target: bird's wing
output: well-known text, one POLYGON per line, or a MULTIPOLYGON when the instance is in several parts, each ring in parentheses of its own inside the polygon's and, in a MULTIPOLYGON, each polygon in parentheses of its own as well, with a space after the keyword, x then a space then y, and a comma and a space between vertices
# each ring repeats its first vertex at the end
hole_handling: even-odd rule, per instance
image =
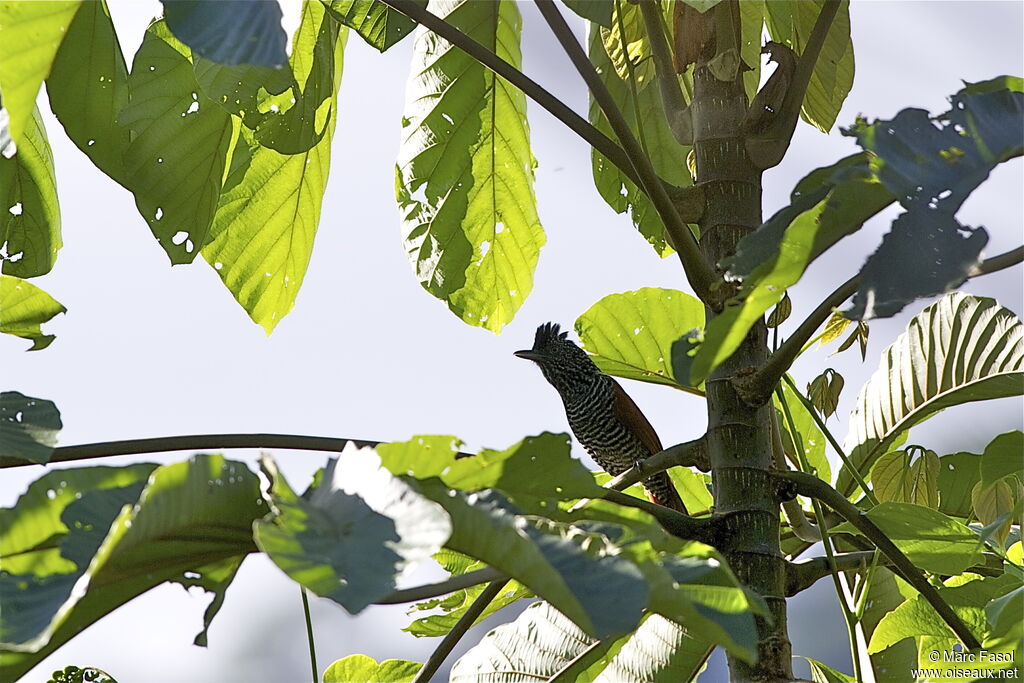
POLYGON ((609 377, 613 390, 613 413, 620 422, 629 426, 650 454, 654 454, 663 450, 660 440, 655 430, 636 404, 615 380, 609 377))

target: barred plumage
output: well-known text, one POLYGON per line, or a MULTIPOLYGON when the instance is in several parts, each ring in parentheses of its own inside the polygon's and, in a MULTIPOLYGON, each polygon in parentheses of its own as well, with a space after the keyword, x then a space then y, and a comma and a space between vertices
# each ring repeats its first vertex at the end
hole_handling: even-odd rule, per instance
MULTIPOLYGON (((615 476, 662 449, 659 439, 644 415, 615 380, 601 372, 586 353, 566 337, 568 332, 560 332, 558 324, 546 323, 538 328, 532 349, 514 352, 516 356, 536 362, 547 380, 561 395, 570 427, 579 442, 601 468, 615 476)), ((686 508, 665 471, 644 480, 644 485, 653 501, 686 513, 686 508)))

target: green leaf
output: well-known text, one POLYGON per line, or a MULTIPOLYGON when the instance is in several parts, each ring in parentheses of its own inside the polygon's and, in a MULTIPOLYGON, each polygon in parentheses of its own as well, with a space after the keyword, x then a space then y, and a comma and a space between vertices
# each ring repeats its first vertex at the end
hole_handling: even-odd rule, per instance
MULTIPOLYGON (((619 77, 602 41, 601 31, 591 29, 588 40, 588 53, 599 74, 660 177, 672 185, 679 187, 691 187, 692 181, 686 162, 689 146, 679 145, 669 128, 661 97, 656 87, 640 89, 634 93, 629 84, 619 77)), ((616 213, 623 213, 628 209, 635 227, 662 257, 673 252, 665 237, 663 223, 646 195, 603 155, 593 149, 592 154, 592 169, 595 186, 602 197, 616 213)), ((601 131, 614 138, 613 131, 596 102, 590 97, 589 121, 601 131)), ((689 81, 680 78, 681 86, 689 90, 689 81)), ((650 61, 650 56, 643 63, 650 61)))
POLYGON ((415 483, 419 491, 444 507, 452 519, 453 532, 446 547, 474 557, 517 580, 567 614, 586 631, 597 636, 620 635, 635 628, 648 597, 647 586, 637 566, 618 555, 618 548, 605 535, 587 531, 578 526, 525 517, 499 494, 490 490, 471 494, 455 493, 435 479, 415 483))
POLYGON ((990 601, 984 608, 987 620, 990 627, 990 639, 985 644, 991 643, 996 646, 1018 645, 1024 636, 1024 622, 1019 618, 1024 611, 1024 586, 1018 586, 1000 597, 990 601))
POLYGON ((966 452, 961 452, 940 457, 938 484, 940 499, 939 510, 945 514, 965 519, 973 515, 971 496, 972 489, 980 480, 980 455, 966 452))
POLYGON ((24 278, 35 277, 49 272, 55 263, 58 251, 62 245, 60 216, 52 152, 38 108, 34 108, 15 156, 9 159, 0 154, 0 258, 3 274, 24 278))
MULTIPOLYGON (((1020 583, 1018 579, 1007 575, 985 578, 969 575, 965 577, 955 577, 938 589, 940 595, 953 609, 976 635, 983 635, 988 629, 984 608, 991 600, 1005 594, 1020 583)), ((883 618, 872 635, 868 648, 869 654, 879 652, 905 638, 919 636, 932 636, 949 638, 953 635, 949 628, 928 602, 916 594, 883 618)))
POLYGON ((282 12, 278 2, 253 2, 245 0, 161 0, 167 24, 176 37, 198 55, 215 62, 227 64, 250 64, 268 67, 281 66, 287 59, 285 48, 287 37, 281 25, 282 12))
POLYGON ((70 531, 60 539, 60 555, 74 564, 74 571, 45 576, 0 574, 0 590, 4 594, 3 637, 5 651, 0 659, 0 678, 13 681, 75 634, 124 603, 164 581, 186 579, 186 574, 256 550, 252 540, 252 523, 267 512, 256 477, 242 464, 218 456, 198 455, 188 461, 155 469, 139 493, 141 481, 121 488, 92 491, 66 506, 60 519, 70 531))
MULTIPOLYGON (((779 423, 782 430, 782 436, 785 450, 797 455, 797 443, 802 447, 804 458, 817 477, 826 481, 831 481, 831 467, 825 453, 826 439, 803 402, 795 395, 786 382, 780 383, 785 403, 798 434, 798 441, 790 432, 789 421, 781 417, 779 423)), ((774 401, 777 409, 783 409, 776 395, 774 401)))
POLYGON ((815 683, 856 683, 856 679, 849 675, 834 669, 815 660, 808 658, 804 658, 808 663, 811 671, 812 681, 815 683))
MULTIPOLYGON (((935 510, 908 503, 883 502, 865 513, 915 565, 927 571, 943 574, 958 574, 983 560, 978 535, 965 525, 935 510)), ((847 522, 836 527, 834 531, 850 533, 854 528, 847 522)))
POLYGON ((613 4, 613 0, 563 0, 563 3, 572 11, 579 16, 587 20, 606 28, 612 28, 613 4))
MULTIPOLYGON (((334 97, 325 100, 320 113, 330 117, 324 137, 317 145, 302 154, 284 155, 258 144, 244 128, 232 156, 232 163, 219 201, 207 244, 202 249, 203 258, 213 266, 229 290, 254 321, 269 333, 292 308, 306 272, 317 227, 330 164, 330 146, 336 118, 336 80, 334 97)), ((348 35, 346 31, 337 37, 335 48, 336 77, 340 79, 344 43, 348 35)), ((319 2, 304 3, 307 18, 319 11, 319 22, 329 22, 319 2)), ((332 33, 313 32, 328 42, 332 33)))
POLYGON ((0 2, 0 90, 3 94, 3 105, 9 116, 5 126, 0 121, 0 138, 7 127, 14 144, 20 146, 28 132, 39 88, 50 71, 56 53, 80 5, 80 0, 55 0, 48 2, 0 2))
POLYGON ((894 451, 883 456, 876 462, 871 474, 872 487, 876 496, 880 501, 912 503, 938 509, 939 503, 939 480, 940 460, 933 451, 912 447, 905 450, 894 451), (915 451, 918 457, 913 459, 915 451))
POLYGON ((861 153, 844 158, 832 166, 819 168, 804 177, 792 191, 790 205, 780 210, 758 229, 740 241, 735 255, 726 261, 730 277, 742 280, 743 286, 739 295, 707 327, 704 344, 696 358, 690 375, 693 382, 703 381, 711 371, 734 352, 755 322, 770 308, 779 303, 787 290, 800 280, 810 263, 840 239, 859 230, 866 221, 894 201, 894 197, 876 178, 868 155, 861 153))
POLYGON ((835 413, 841 392, 845 382, 842 376, 833 369, 829 368, 809 383, 807 389, 808 398, 824 419, 835 413))
POLYGON ((26 281, 9 275, 0 275, 0 332, 14 335, 32 341, 34 345, 28 350, 39 350, 47 347, 55 339, 55 335, 42 334, 41 326, 59 314, 66 312, 66 308, 41 289, 26 281))
POLYGON ((333 662, 323 673, 323 683, 350 683, 356 681, 368 683, 411 683, 422 666, 422 663, 394 659, 384 660, 378 664, 375 660, 365 655, 355 654, 333 662))
POLYGON ((38 464, 48 463, 57 442, 57 434, 63 428, 58 409, 52 401, 30 397, 14 391, 0 393, 0 456, 15 458, 38 464))
POLYGON ((620 1, 614 1, 611 27, 599 29, 606 52, 620 79, 629 82, 639 90, 651 83, 655 77, 655 68, 644 22, 638 5, 620 1))
POLYGON ((203 96, 194 75, 188 49, 172 36, 162 21, 150 26, 134 59, 128 80, 132 100, 121 110, 118 121, 132 132, 132 140, 124 154, 124 174, 139 211, 173 264, 191 262, 205 242, 220 194, 230 148, 238 126, 225 111, 203 96))
POLYGON ((933 119, 922 109, 903 109, 891 120, 868 124, 862 120, 844 134, 855 136, 862 148, 877 155, 878 177, 908 211, 894 221, 892 229, 862 269, 859 288, 847 316, 858 319, 891 316, 917 298, 938 295, 962 284, 977 264, 988 237, 985 229, 962 226, 953 216, 966 199, 998 163, 1024 154, 1024 132, 1016 125, 1024 114, 1024 93, 1005 90, 980 93, 961 91, 952 97, 952 109, 933 119), (929 244, 928 257, 922 259, 919 244, 929 244))
MULTIPOLYGON (((803 119, 826 134, 830 130, 853 84, 854 68, 854 54, 850 31, 849 2, 844 0, 833 20, 814 67, 801 108, 801 115, 803 119)), ((802 55, 819 13, 827 0, 816 0, 812 2, 791 2, 787 0, 766 0, 768 30, 773 40, 788 45, 797 55, 802 55)))
POLYGON ((690 330, 702 328, 704 324, 704 305, 695 298, 681 291, 655 288, 644 288, 639 290, 605 296, 577 318, 575 328, 585 349, 603 372, 615 376, 671 386, 698 394, 702 392, 688 385, 687 378, 674 378, 672 371, 671 345, 690 330))
POLYGON ((118 117, 129 98, 127 67, 109 13, 105 0, 91 0, 82 4, 62 41, 46 83, 50 107, 70 139, 102 171, 125 187, 129 182, 124 176, 122 155, 129 143, 129 130, 118 124, 118 117))
POLYGON ((987 486, 996 481, 1012 475, 1020 475, 1024 469, 1024 460, 1022 456, 1024 452, 1024 433, 1018 430, 1000 435, 986 446, 980 465, 981 482, 987 486))
MULTIPOLYGON (((884 353, 878 369, 861 390, 850 418, 850 427, 843 447, 851 461, 862 471, 867 471, 897 437, 914 425, 945 408, 972 401, 1020 395, 1024 389, 1024 326, 1015 315, 992 300, 952 292, 925 309, 911 320, 906 331, 884 353)), ((844 465, 837 481, 837 489, 848 495, 856 484, 844 465)))
MULTIPOLYGON (((371 46, 383 52, 399 42, 413 31, 416 26, 416 22, 378 0, 323 0, 330 16, 341 23, 353 29, 371 46)), ((427 0, 417 0, 417 4, 425 8, 427 4, 427 0)))
POLYGON ((278 511, 277 516, 257 522, 254 528, 256 543, 288 576, 318 595, 332 599, 353 614, 394 591, 398 580, 439 550, 452 533, 451 522, 442 507, 418 494, 408 485, 381 467, 379 458, 373 450, 349 448, 337 459, 331 459, 320 483, 308 500, 297 497, 271 462, 264 462, 264 470, 274 483, 272 503, 278 511))
MULTIPOLYGON (((428 292, 446 302, 450 310, 467 323, 498 332, 511 320, 533 287, 533 272, 545 237, 538 218, 533 187, 535 162, 530 148, 525 95, 460 50, 429 31, 417 36, 403 120, 402 140, 396 170, 396 194, 402 216, 405 247, 420 283, 428 292)), ((521 68, 520 47, 521 19, 517 4, 508 0, 489 2, 438 2, 431 6, 434 12, 514 66, 521 68)))
POLYGON ((461 457, 457 450, 461 442, 451 436, 418 436, 406 442, 382 444, 377 448, 383 466, 396 475, 406 475, 422 479, 438 476, 447 486, 464 491, 473 491, 492 488, 501 490, 520 505, 531 505, 537 500, 542 506, 554 501, 599 496, 602 492, 590 471, 578 460, 571 457, 569 440, 566 434, 545 433, 527 438, 502 451, 486 449, 470 457, 461 457), (545 476, 536 476, 537 463, 543 463, 545 476))
POLYGON ((986 526, 981 535, 983 539, 988 539, 990 534, 1000 546, 1004 546, 1011 528, 1014 505, 1014 498, 1012 490, 1005 481, 999 480, 985 487, 981 482, 976 484, 972 490, 972 505, 975 515, 980 523, 986 526))

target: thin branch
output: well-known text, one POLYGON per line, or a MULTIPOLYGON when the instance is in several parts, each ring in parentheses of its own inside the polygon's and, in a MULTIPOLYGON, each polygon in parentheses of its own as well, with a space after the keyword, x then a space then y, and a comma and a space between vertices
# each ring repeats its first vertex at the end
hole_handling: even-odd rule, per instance
POLYGON ((503 579, 507 581, 508 577, 495 569, 489 567, 464 574, 453 576, 444 581, 396 591, 374 603, 383 605, 388 604, 398 604, 429 599, 462 590, 487 582, 491 582, 503 579))
MULTIPOLYGON (((820 556, 797 562, 787 563, 786 590, 787 597, 791 597, 810 587, 820 579, 838 572, 857 570, 868 566, 878 553, 873 550, 834 554, 831 559, 827 556, 820 556)), ((883 560, 883 564, 888 564, 888 560, 883 560)))
POLYGON ((931 605, 967 649, 976 651, 980 646, 980 642, 958 615, 942 597, 924 575, 865 513, 854 505, 835 489, 825 482, 811 475, 797 472, 782 472, 775 475, 778 479, 790 482, 798 493, 815 499, 830 507, 870 540, 888 559, 901 576, 931 605))
MULTIPOLYGON (((838 306, 856 293, 860 283, 859 273, 842 284, 825 299, 800 325, 757 372, 736 383, 736 387, 742 398, 751 405, 758 405, 767 401, 776 384, 788 370, 808 341, 838 306)), ((970 278, 999 271, 1018 264, 1024 261, 1024 245, 982 261, 969 276, 970 278)))
POLYGON ((414 0, 381 0, 387 5, 425 27, 466 53, 512 84, 591 145, 637 185, 642 186, 630 160, 619 145, 530 78, 490 50, 441 18, 430 12, 414 0))
POLYGON ((310 662, 312 673, 312 679, 314 683, 319 683, 319 677, 318 668, 316 660, 315 645, 308 598, 305 586, 300 586, 300 590, 305 620, 310 658, 310 662))
POLYGON ((655 518, 664 529, 674 536, 688 540, 696 540, 713 546, 717 541, 714 537, 714 527, 711 519, 696 519, 667 507, 640 499, 621 492, 609 489, 602 495, 603 499, 617 504, 642 510, 655 518))
MULTIPOLYGON (((126 455, 147 454, 161 452, 258 448, 341 452, 349 442, 358 447, 375 447, 382 442, 354 439, 278 434, 248 434, 234 433, 228 434, 185 435, 94 443, 56 448, 47 464, 126 455)), ((0 457, 0 469, 38 464, 20 458, 0 457)))
POLYGON ((656 69, 657 80, 668 125, 678 143, 682 145, 692 145, 692 125, 690 113, 677 78, 670 46, 664 33, 659 0, 640 0, 639 6, 643 19, 656 69))
POLYGON ((701 254, 695 238, 678 214, 664 185, 655 172, 649 158, 645 155, 610 93, 558 9, 551 0, 534 0, 537 6, 555 36, 585 82, 618 139, 641 181, 641 186, 654 205, 677 252, 689 283, 697 297, 706 303, 717 305, 712 293, 713 286, 721 280, 701 254))
POLYGON ((676 466, 695 467, 704 472, 710 471, 710 464, 708 459, 706 434, 697 439, 674 445, 638 462, 632 467, 610 480, 605 484, 607 488, 620 491, 657 473, 676 466))
POLYGON ((459 641, 473 625, 486 608, 501 592, 509 579, 502 578, 494 581, 487 585, 433 652, 414 678, 413 683, 427 683, 440 667, 459 641))
MULTIPOLYGON (((795 536, 802 541, 814 543, 822 540, 821 532, 818 527, 809 521, 797 498, 782 501, 783 512, 795 536)), ((770 426, 773 456, 775 468, 780 471, 788 471, 777 412, 773 407, 770 414, 770 426)), ((802 452, 798 452, 798 466, 801 471, 807 471, 807 467, 802 456, 802 452)), ((794 435, 795 440, 800 435, 794 435)), ((791 417, 787 413, 787 418, 791 417)))
POLYGON ((826 38, 841 4, 840 0, 827 0, 820 11, 802 53, 797 62, 786 91, 782 106, 765 135, 748 138, 747 147, 752 159, 760 168, 765 169, 777 165, 784 157, 791 141, 798 121, 799 115, 814 68, 826 38))

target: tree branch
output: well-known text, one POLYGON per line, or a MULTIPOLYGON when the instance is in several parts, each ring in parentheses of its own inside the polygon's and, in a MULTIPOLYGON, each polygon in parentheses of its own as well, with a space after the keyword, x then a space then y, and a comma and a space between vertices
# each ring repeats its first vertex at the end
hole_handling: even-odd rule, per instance
POLYGON ((760 135, 748 137, 746 146, 752 161, 761 169, 771 168, 779 163, 784 157, 792 139, 809 82, 822 47, 841 4, 840 0, 828 0, 823 6, 816 20, 804 49, 797 62, 786 90, 781 109, 776 114, 766 132, 760 135))
POLYGON ((872 542, 886 557, 898 572, 935 610, 968 650, 977 650, 980 646, 980 642, 958 615, 942 597, 924 575, 865 513, 851 503, 835 489, 825 482, 811 475, 798 472, 782 472, 774 475, 780 480, 788 482, 795 488, 796 493, 816 499, 833 509, 872 542))
POLYGON ((657 80, 669 129, 679 144, 687 146, 692 145, 692 125, 691 116, 677 77, 669 44, 664 33, 661 15, 660 0, 640 0, 639 8, 642 15, 656 68, 657 80))
POLYGON ((385 4, 415 21, 462 50, 498 75, 512 84, 578 135, 603 155, 638 186, 642 186, 630 160, 619 145, 530 78, 475 40, 423 7, 414 0, 380 0, 385 4))
POLYGON ((655 518, 666 531, 675 536, 683 539, 699 541, 709 545, 713 545, 718 542, 714 533, 714 526, 711 519, 696 519, 667 507, 640 499, 621 492, 609 489, 602 495, 603 499, 617 504, 642 510, 655 518))
POLYGON ((667 191, 615 103, 613 98, 573 33, 552 0, 534 0, 537 6, 555 36, 585 82, 618 139, 641 181, 640 185, 651 200, 680 259, 689 284, 698 298, 715 309, 723 305, 711 291, 721 279, 704 258, 689 227, 682 221, 667 191))
POLYGON ((605 483, 606 488, 620 491, 657 473, 675 466, 694 467, 704 472, 710 471, 710 464, 708 459, 706 434, 697 439, 674 445, 638 462, 632 467, 605 483))
POLYGON ((503 578, 491 582, 470 606, 426 661, 413 680, 413 683, 427 683, 440 667, 457 644, 488 606, 500 593, 509 579, 503 578))
POLYGON ((382 605, 391 604, 398 604, 429 599, 469 588, 482 583, 503 580, 507 582, 509 578, 494 568, 486 568, 451 577, 443 581, 439 582, 396 591, 373 603, 382 605))
MULTIPOLYGON (((840 285, 807 317, 787 340, 772 354, 764 365, 756 372, 735 382, 736 389, 747 404, 758 405, 767 401, 778 382, 789 369, 806 344, 837 307, 856 292, 860 283, 859 273, 840 285)), ((1024 245, 1004 253, 982 261, 974 271, 970 274, 969 278, 991 273, 1013 266, 1024 261, 1024 245)))
MULTIPOLYGON (((868 566, 878 553, 873 550, 835 554, 832 563, 827 555, 811 558, 798 562, 787 562, 786 593, 787 597, 791 597, 810 587, 820 579, 837 572, 856 570, 868 566)), ((883 565, 889 562, 883 559, 883 565)))
MULTIPOLYGON (((782 502, 783 512, 795 536, 803 541, 812 543, 822 541, 822 536, 820 529, 814 524, 810 522, 796 497, 782 502)), ((775 468, 780 471, 788 471, 777 411, 773 408, 770 415, 771 436, 773 457, 775 468)), ((796 466, 802 471, 806 469, 803 458, 799 458, 796 466)))

